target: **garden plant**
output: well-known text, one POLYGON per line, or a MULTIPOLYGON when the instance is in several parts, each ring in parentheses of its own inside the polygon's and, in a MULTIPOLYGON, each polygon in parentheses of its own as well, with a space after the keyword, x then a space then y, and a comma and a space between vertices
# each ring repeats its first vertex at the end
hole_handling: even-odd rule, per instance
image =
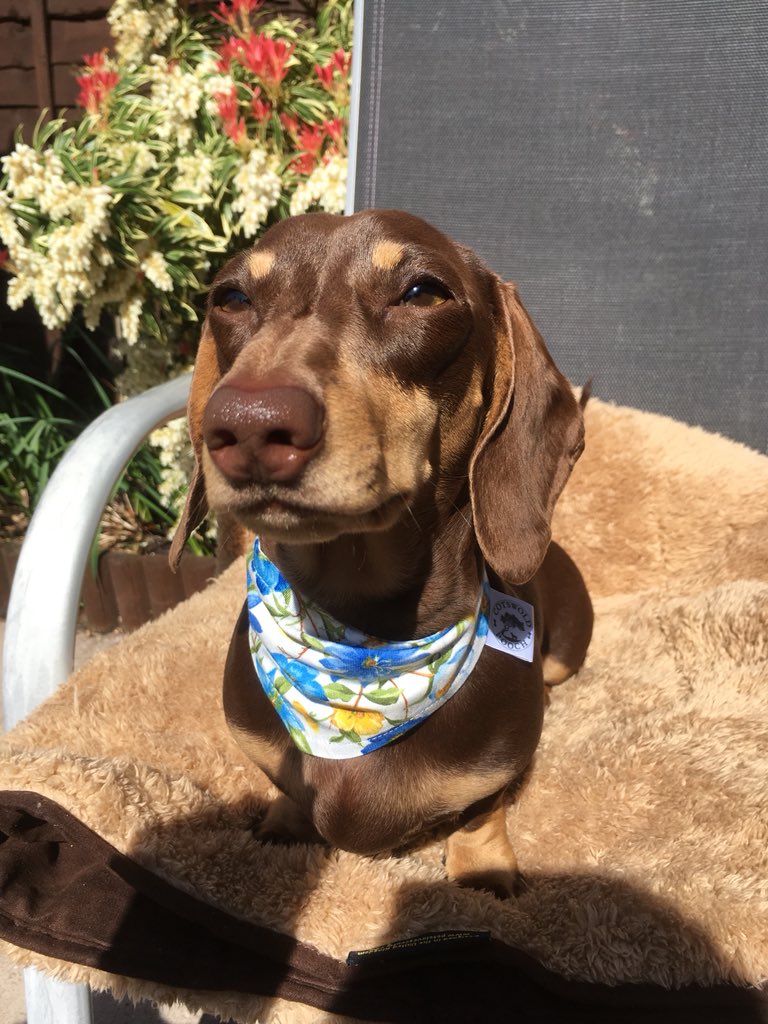
MULTIPOLYGON (((39 121, 29 145, 21 141, 0 163, 0 263, 8 277, 8 303, 13 309, 32 301, 47 329, 94 331, 110 324, 110 359, 117 368, 112 388, 99 394, 104 403, 134 394, 192 366, 207 285, 213 272, 231 253, 253 242, 270 224, 290 214, 319 210, 342 213, 345 195, 352 0, 327 0, 303 20, 271 16, 260 0, 223 0, 217 4, 179 3, 174 0, 116 0, 108 14, 114 49, 88 55, 77 75, 81 113, 75 124, 63 117, 39 121)), ((52 412, 51 401, 77 406, 77 396, 58 396, 52 382, 35 383, 2 369, 6 399, 0 419, 4 439, 0 460, 0 497, 22 519, 31 511, 41 489, 34 466, 44 461, 46 476, 73 433, 77 417, 52 412), (29 453, 45 439, 44 460, 29 453)), ((137 513, 166 533, 183 486, 186 435, 182 421, 153 434, 152 450, 144 456, 143 493, 155 495, 137 513)))

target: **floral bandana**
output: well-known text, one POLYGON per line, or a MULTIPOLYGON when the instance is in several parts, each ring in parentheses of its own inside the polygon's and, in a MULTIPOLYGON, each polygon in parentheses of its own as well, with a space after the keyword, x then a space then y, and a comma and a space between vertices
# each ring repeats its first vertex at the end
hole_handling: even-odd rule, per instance
POLYGON ((472 671, 485 644, 488 628, 486 584, 480 593, 474 614, 427 638, 398 642, 380 640, 339 622, 314 604, 301 598, 262 551, 257 538, 249 565, 247 598, 251 654, 261 685, 297 746, 304 753, 338 760, 364 754, 387 744, 422 721, 455 694, 472 671))

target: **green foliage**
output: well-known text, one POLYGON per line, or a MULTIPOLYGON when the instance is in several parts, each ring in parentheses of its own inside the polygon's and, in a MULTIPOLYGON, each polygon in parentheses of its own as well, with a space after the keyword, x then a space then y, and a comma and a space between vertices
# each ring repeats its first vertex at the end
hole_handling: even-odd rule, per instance
POLYGON ((131 391, 159 381, 174 364, 189 364, 194 351, 201 302, 212 269, 282 216, 316 207, 341 212, 346 171, 344 131, 347 119, 351 0, 328 0, 310 27, 282 17, 257 24, 258 6, 237 0, 219 6, 227 15, 192 16, 174 1, 118 0, 110 14, 117 52, 90 55, 78 80, 84 115, 76 126, 59 119, 37 125, 31 147, 21 143, 2 161, 5 175, 0 184, 0 237, 7 248, 8 300, 13 309, 31 297, 48 328, 64 328, 79 305, 92 328, 105 310, 119 319, 124 359, 140 368, 146 346, 162 352, 163 361, 150 360, 155 378, 134 381, 131 391), (148 28, 137 35, 137 11, 148 28))
POLYGON ((0 497, 4 526, 9 529, 15 523, 24 526, 30 512, 36 505, 53 469, 70 442, 83 426, 73 414, 56 415, 51 405, 52 400, 65 407, 70 404, 61 392, 12 369, 0 366, 0 497))
MULTIPOLYGON (((269 225, 287 215, 313 209, 342 211, 345 185, 352 0, 326 0, 310 25, 280 17, 266 21, 260 0, 224 0, 198 15, 176 0, 115 0, 108 16, 115 41, 114 51, 87 56, 78 80, 83 115, 77 124, 40 118, 30 146, 20 142, 2 161, 0 184, 0 268, 10 275, 7 303, 14 309, 31 300, 48 329, 65 329, 79 319, 92 331, 107 316, 117 327, 112 357, 125 367, 115 386, 121 396, 137 393, 192 364, 204 296, 211 274, 236 250, 254 241, 269 225)), ((6 533, 23 528, 60 456, 92 417, 115 399, 93 373, 76 401, 55 382, 41 381, 10 367, 0 368, 0 529, 6 533)), ((176 431, 174 453, 167 429, 137 456, 119 488, 104 527, 105 536, 144 537, 149 533, 165 534, 177 516, 180 493, 178 466, 186 440, 176 431)))
MULTIPOLYGON (((111 405, 111 395, 74 347, 65 345, 62 361, 71 360, 79 365, 86 384, 75 401, 58 386, 37 379, 10 366, 0 365, 0 535, 13 537, 23 533, 57 464, 71 443, 97 414, 111 405)), ((164 544, 166 535, 174 526, 177 516, 163 492, 163 471, 155 447, 146 443, 136 453, 118 482, 102 521, 99 542, 102 547, 120 543, 138 548, 164 544)), ((212 543, 199 535, 190 541, 195 553, 209 553, 212 543)), ((91 351, 91 362, 98 362, 100 355, 91 351)))

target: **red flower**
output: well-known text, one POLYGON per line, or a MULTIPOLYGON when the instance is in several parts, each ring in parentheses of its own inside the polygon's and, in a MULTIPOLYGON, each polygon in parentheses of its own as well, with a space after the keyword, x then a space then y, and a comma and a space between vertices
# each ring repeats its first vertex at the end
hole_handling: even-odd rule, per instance
POLYGON ((92 54, 83 56, 83 61, 84 65, 92 69, 103 69, 105 57, 105 53, 103 50, 92 54))
POLYGON ((9 250, 6 248, 0 247, 0 269, 3 269, 5 265, 9 259, 9 250))
POLYGON ((283 81, 287 73, 287 64, 291 57, 295 49, 295 45, 288 45, 282 41, 270 40, 267 49, 267 54, 268 72, 265 77, 267 81, 272 81, 278 84, 283 81))
POLYGON ((218 71, 222 73, 228 72, 232 60, 239 59, 239 55, 243 45, 242 40, 236 37, 228 37, 222 45, 218 48, 217 52, 220 58, 216 66, 218 71))
POLYGON ((227 92, 217 93, 215 97, 219 114, 224 121, 232 120, 237 117, 238 109, 238 102, 235 88, 227 92))
POLYGON ((262 122, 271 117, 272 111, 272 105, 267 101, 261 99, 261 90, 257 85, 253 92, 253 97, 251 102, 253 113, 258 122, 262 122))
POLYGON ((323 86, 327 91, 331 92, 333 88, 333 65, 330 63, 324 66, 316 65, 314 69, 323 86))
POLYGON ((269 87, 278 88, 287 73, 287 64, 295 49, 294 45, 289 45, 281 40, 275 40, 262 33, 258 34, 252 33, 242 45, 239 57, 240 61, 269 87))
POLYGON ((244 118, 241 117, 230 122, 226 122, 224 126, 226 134, 238 145, 241 145, 247 137, 247 128, 244 118))
POLYGON ((326 138, 326 131, 323 126, 303 124, 299 127, 296 119, 281 115, 281 123, 288 128, 296 143, 300 153, 291 160, 291 166, 295 173, 304 175, 310 174, 317 164, 326 138))
POLYGON ((220 93, 215 96, 219 115, 222 119, 225 133, 238 145, 244 141, 247 135, 247 131, 244 118, 239 116, 239 105, 235 88, 227 92, 220 93))
POLYGON ((309 175, 314 169, 316 165, 316 158, 310 153, 303 153, 291 159, 291 166, 295 173, 303 175, 309 175))
POLYGON ((85 74, 75 77, 79 90, 76 102, 91 114, 95 114, 104 107, 110 93, 119 82, 119 75, 115 72, 111 72, 105 69, 105 52, 101 52, 84 56, 85 74))
POLYGON ((239 24, 244 30, 248 26, 251 14, 263 5, 264 0, 230 0, 229 4, 221 0, 216 7, 218 12, 212 12, 214 18, 237 30, 239 24))
POLYGON ((335 79, 337 75, 341 82, 345 82, 348 77, 351 65, 351 54, 347 53, 340 47, 332 56, 330 60, 325 66, 315 65, 315 71, 323 86, 327 91, 333 93, 337 85, 335 79))
POLYGON ((350 71, 351 65, 351 54, 347 53, 340 47, 334 54, 330 61, 341 77, 347 77, 350 71))
POLYGON ((344 143, 345 127, 344 119, 338 118, 331 121, 325 121, 323 127, 326 133, 337 146, 342 147, 344 143))
POLYGON ((298 134, 298 118, 282 112, 278 117, 283 128, 292 138, 296 139, 298 134))
POLYGON ((303 152, 311 155, 315 158, 318 156, 322 148, 325 137, 325 132, 322 126, 316 125, 304 125, 297 133, 298 148, 303 152))
POLYGON ((246 40, 240 42, 240 51, 237 56, 239 61, 257 76, 262 78, 262 73, 266 65, 264 53, 264 40, 267 38, 262 34, 251 33, 246 40))

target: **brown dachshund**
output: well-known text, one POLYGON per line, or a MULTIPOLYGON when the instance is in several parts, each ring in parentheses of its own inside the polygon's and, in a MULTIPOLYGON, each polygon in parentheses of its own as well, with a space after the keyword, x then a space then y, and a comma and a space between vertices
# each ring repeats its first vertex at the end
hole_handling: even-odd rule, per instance
POLYGON ((197 466, 170 559, 177 565, 185 539, 210 508, 234 519, 261 538, 262 548, 302 600, 312 602, 342 623, 389 642, 427 637, 474 613, 486 571, 491 586, 526 602, 534 608, 535 646, 530 664, 486 645, 463 686, 415 728, 362 756, 329 759, 301 751, 256 678, 245 607, 235 629, 223 681, 226 714, 239 744, 280 790, 257 834, 324 841, 346 850, 370 855, 400 847, 440 822, 454 822, 445 853, 449 877, 506 896, 518 886, 517 862, 507 834, 504 795, 530 764, 542 730, 546 684, 559 684, 582 665, 591 635, 593 610, 575 564, 550 539, 552 509, 583 447, 583 413, 516 294, 474 255, 427 224, 403 212, 368 210, 347 218, 314 213, 281 222, 223 268, 213 282, 187 410, 197 466))

